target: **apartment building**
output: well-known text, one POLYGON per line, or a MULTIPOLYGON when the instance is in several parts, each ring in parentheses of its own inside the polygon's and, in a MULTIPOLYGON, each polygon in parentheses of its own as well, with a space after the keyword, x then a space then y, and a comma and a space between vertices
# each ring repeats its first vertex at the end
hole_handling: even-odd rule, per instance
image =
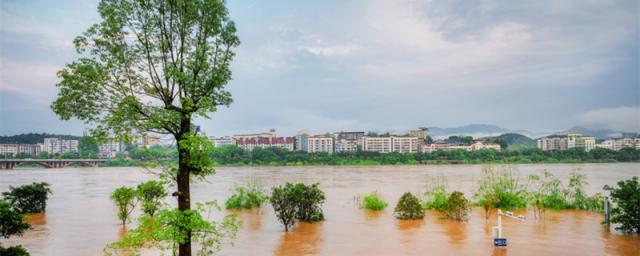
POLYGON ((56 138, 45 138, 43 143, 42 150, 51 154, 62 154, 68 152, 78 152, 78 140, 67 140, 56 138))
POLYGON ((295 149, 301 151, 311 153, 322 152, 326 152, 330 154, 334 153, 334 138, 330 136, 318 135, 314 136, 310 135, 307 130, 302 130, 297 133, 295 140, 295 149))
POLYGON ((218 137, 210 136, 209 138, 215 147, 221 147, 225 146, 236 145, 236 142, 232 137, 228 136, 222 137, 218 137))
POLYGON ((241 148, 247 151, 251 151, 256 148, 260 148, 275 147, 283 148, 291 151, 294 150, 294 137, 273 137, 271 138, 240 138, 235 140, 236 145, 241 148))
POLYGON ((334 144, 335 152, 354 152, 362 150, 362 139, 366 134, 363 132, 341 132, 333 134, 335 139, 334 144))
POLYGON ((599 144, 596 145, 596 147, 605 148, 616 151, 622 150, 620 149, 624 148, 629 148, 640 149, 640 138, 620 138, 618 139, 608 139, 599 144))
POLYGON ((580 133, 562 133, 543 137, 537 140, 538 147, 544 151, 555 150, 565 150, 573 148, 582 148, 586 151, 589 151, 595 148, 596 144, 595 142, 595 138, 591 136, 587 136, 580 133))
POLYGON ((37 156, 41 151, 41 145, 37 144, 0 144, 0 155, 11 155, 15 156, 19 153, 24 153, 33 156, 37 156))
POLYGON ((410 136, 389 136, 379 137, 363 136, 363 150, 365 151, 385 153, 395 152, 402 153, 414 153, 418 152, 418 138, 410 136))
POLYGON ((98 145, 98 156, 102 158, 112 158, 116 157, 117 153, 126 151, 126 146, 124 143, 114 140, 109 140, 109 141, 100 145, 98 145))

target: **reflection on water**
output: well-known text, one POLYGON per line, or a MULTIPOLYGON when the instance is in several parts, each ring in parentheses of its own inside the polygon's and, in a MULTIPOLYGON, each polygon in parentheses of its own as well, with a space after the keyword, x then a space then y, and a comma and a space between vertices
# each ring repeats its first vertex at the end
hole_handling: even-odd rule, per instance
MULTIPOLYGON (((424 220, 402 221, 393 219, 393 210, 398 198, 405 192, 424 193, 424 180, 427 175, 445 175, 449 189, 463 191, 469 197, 481 172, 479 165, 459 165, 461 166, 357 167, 219 168, 216 174, 208 179, 211 183, 197 183, 192 187, 193 201, 223 200, 229 196, 232 185, 245 183, 249 179, 258 179, 268 187, 286 182, 320 182, 327 199, 323 207, 327 221, 316 223, 297 223, 291 232, 285 233, 268 204, 259 209, 220 212, 214 217, 219 218, 224 214, 237 214, 243 225, 234 246, 224 246, 223 255, 453 255, 640 255, 640 238, 636 235, 624 235, 614 230, 609 231, 601 224, 602 214, 579 211, 547 211, 543 219, 535 219, 533 212, 516 212, 527 217, 525 222, 508 219, 503 222, 505 235, 508 239, 508 248, 494 248, 491 235, 491 227, 497 224, 495 211, 487 220, 483 209, 474 207, 467 222, 443 220, 437 212, 428 211, 424 220), (353 197, 377 190, 390 204, 385 210, 377 212, 359 208, 353 197)), ((49 200, 47 213, 28 215, 26 220, 34 226, 22 236, 0 241, 4 245, 22 244, 34 255, 101 255, 105 245, 118 239, 126 234, 116 215, 117 211, 109 197, 112 190, 120 186, 134 186, 153 177, 137 168, 65 168, 61 169, 24 169, 0 171, 0 192, 17 185, 43 181, 52 184, 53 194, 49 200)), ((604 184, 614 184, 619 180, 639 174, 640 164, 589 164, 585 165, 520 165, 519 169, 521 178, 547 169, 566 182, 570 172, 577 167, 588 177, 589 185, 585 188, 589 193, 600 192, 604 184)), ((172 197, 168 202, 174 204, 172 197)))
POLYGON ((275 250, 274 255, 280 255, 284 256, 293 255, 318 255, 322 242, 322 226, 324 222, 311 223, 299 222, 292 231, 282 233, 278 248, 275 250))

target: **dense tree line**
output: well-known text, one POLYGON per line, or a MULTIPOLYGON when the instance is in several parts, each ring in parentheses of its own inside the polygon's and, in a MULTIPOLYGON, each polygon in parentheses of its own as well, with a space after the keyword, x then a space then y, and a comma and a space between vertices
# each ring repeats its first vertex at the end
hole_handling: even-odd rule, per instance
POLYGON ((214 149, 212 156, 218 165, 355 165, 360 164, 364 165, 393 164, 446 163, 444 162, 464 163, 549 163, 598 162, 621 162, 640 161, 640 150, 627 148, 617 151, 599 148, 586 152, 580 149, 573 149, 562 151, 543 151, 537 148, 514 151, 498 151, 491 149, 473 151, 459 150, 437 151, 433 153, 393 153, 383 154, 375 152, 344 152, 332 154, 324 153, 309 153, 298 151, 290 151, 280 148, 257 148, 250 152, 245 151, 238 147, 232 146, 227 146, 214 149))
POLYGON ((7 136, 0 136, 0 144, 34 144, 43 143, 45 138, 56 138, 68 140, 77 140, 81 137, 70 135, 62 135, 42 133, 28 133, 26 134, 22 134, 7 136))

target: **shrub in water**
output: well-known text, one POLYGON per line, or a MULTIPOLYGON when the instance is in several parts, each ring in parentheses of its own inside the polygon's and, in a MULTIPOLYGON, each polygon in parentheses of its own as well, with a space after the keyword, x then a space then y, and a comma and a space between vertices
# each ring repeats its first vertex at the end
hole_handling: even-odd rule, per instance
POLYGON ((640 184, 638 181, 638 177, 634 176, 631 180, 618 181, 617 187, 611 187, 607 185, 603 188, 608 191, 609 191, 613 202, 615 204, 611 211, 612 216, 610 221, 621 225, 615 228, 624 232, 631 232, 640 233, 640 184))
POLYGON ((449 195, 445 204, 441 212, 443 212, 445 217, 446 218, 455 220, 460 221, 466 220, 470 211, 469 203, 468 199, 465 198, 463 193, 458 191, 454 191, 449 195))
POLYGON ((593 211, 602 211, 604 206, 604 199, 601 193, 597 193, 591 196, 586 195, 584 191, 584 186, 588 184, 586 180, 586 176, 584 174, 580 174, 573 172, 570 177, 567 191, 570 208, 575 209, 593 211))
POLYGON ((379 211, 384 209, 387 207, 387 203, 380 198, 377 193, 373 192, 373 193, 368 194, 363 197, 363 204, 364 208, 376 211, 379 211))
MULTIPOLYGON (((8 202, 0 200, 0 238, 8 238, 13 235, 17 235, 19 236, 23 234, 23 232, 31 227, 30 225, 24 222, 24 215, 14 209, 8 202)), ((25 249, 20 246, 16 246, 12 247, 4 248, 0 245, 0 255, 29 255, 25 249)))
POLYGON ((319 189, 319 184, 315 184, 308 186, 301 183, 296 184, 286 183, 285 185, 272 188, 272 192, 270 200, 278 219, 285 227, 285 232, 294 224, 296 219, 303 221, 311 222, 323 220, 324 216, 322 211, 321 206, 325 199, 324 192, 319 189))
POLYGON ((142 183, 137 186, 137 196, 141 202, 142 211, 152 217, 154 216, 159 209, 162 204, 162 200, 167 196, 167 192, 161 182, 156 181, 152 180, 145 183, 142 183))
POLYGON ((34 183, 17 187, 9 186, 10 191, 1 193, 5 200, 12 204, 15 210, 21 213, 35 213, 44 212, 46 208, 46 202, 51 191, 49 184, 44 182, 40 183, 35 183, 34 183))
POLYGON ((271 203, 274 210, 277 218, 284 226, 286 233, 295 223, 295 219, 297 212, 297 198, 298 196, 295 192, 293 184, 288 183, 283 186, 273 187, 270 199, 270 203, 271 203))
POLYGON ((425 195, 424 208, 432 210, 442 210, 446 204, 448 195, 447 195, 445 183, 443 178, 441 178, 436 180, 432 180, 427 183, 425 195))
POLYGON ((408 193, 403 194, 396 206, 394 210, 394 215, 399 219, 420 219, 424 218, 424 211, 421 204, 419 199, 411 193, 407 192, 408 193))
POLYGON ((118 218, 122 221, 122 225, 126 225, 127 220, 134 209, 136 204, 136 190, 132 188, 123 186, 113 191, 111 198, 114 202, 118 208, 118 218))
POLYGON ((248 209, 256 207, 260 207, 268 198, 263 189, 257 182, 250 182, 244 186, 237 186, 234 188, 234 192, 232 196, 228 198, 225 202, 225 208, 230 209, 248 209))
POLYGON ((483 175, 478 182, 478 186, 474 195, 478 201, 477 204, 483 206, 486 218, 490 217, 490 210, 498 208, 507 210, 527 208, 527 192, 526 187, 520 184, 517 173, 511 169, 504 169, 498 172, 494 172, 489 166, 482 169, 483 175))
POLYGON ((319 187, 318 183, 313 184, 309 186, 301 183, 295 184, 296 190, 295 192, 299 194, 298 199, 298 211, 296 217, 299 220, 309 222, 314 222, 324 220, 323 212, 321 206, 325 200, 325 196, 323 191, 319 187))
POLYGON ((26 249, 19 245, 17 246, 10 247, 6 248, 2 248, 4 247, 0 246, 0 255, 5 256, 28 256, 30 255, 26 249))

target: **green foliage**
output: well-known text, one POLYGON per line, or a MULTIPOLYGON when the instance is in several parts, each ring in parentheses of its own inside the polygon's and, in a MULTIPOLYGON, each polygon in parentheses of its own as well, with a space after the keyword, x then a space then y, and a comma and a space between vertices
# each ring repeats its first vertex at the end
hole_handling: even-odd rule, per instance
POLYGON ((244 186, 236 186, 234 189, 234 193, 225 201, 225 205, 226 209, 248 209, 260 207, 268 198, 262 186, 255 181, 250 181, 244 186))
POLYGON ((636 175, 632 179, 620 181, 617 183, 617 187, 604 186, 604 190, 608 190, 614 204, 614 206, 611 211, 612 216, 611 221, 620 225, 616 229, 626 232, 631 232, 640 233, 640 184, 636 175))
POLYGON ((152 180, 147 182, 139 184, 137 187, 137 196, 141 203, 141 207, 143 212, 149 216, 153 217, 163 203, 163 199, 168 195, 162 183, 157 181, 152 180))
POLYGON ((14 246, 6 248, 0 246, 0 255, 5 256, 28 256, 30 255, 26 249, 19 245, 18 246, 14 246))
POLYGON ((66 140, 77 140, 81 137, 70 135, 49 134, 45 133, 27 133, 25 134, 21 134, 5 136, 0 136, 0 144, 34 144, 43 143, 45 138, 58 138, 66 140))
POLYGON ((196 203, 196 210, 191 210, 181 211, 176 209, 170 210, 160 210, 155 217, 144 215, 139 218, 139 226, 134 229, 129 231, 125 237, 118 241, 107 246, 104 251, 108 255, 122 255, 139 255, 140 249, 152 247, 157 248, 164 252, 169 251, 175 256, 179 244, 183 243, 192 236, 193 241, 200 245, 196 255, 216 255, 221 249, 223 244, 232 241, 235 237, 242 223, 238 221, 236 215, 227 215, 219 222, 209 220, 213 210, 221 210, 219 206, 214 202, 208 202, 204 203, 196 203))
POLYGON ((396 218, 401 219, 423 219, 425 215, 421 204, 419 199, 411 193, 407 192, 408 193, 403 194, 399 200, 394 210, 394 214, 396 218))
POLYGON ((445 183, 444 178, 440 177, 442 178, 429 180, 426 187, 425 197, 425 201, 423 203, 423 208, 433 210, 439 210, 437 211, 443 210, 446 204, 448 195, 446 191, 446 187, 445 183))
POLYGON ((285 227, 285 231, 288 231, 295 223, 296 219, 303 221, 312 222, 323 220, 324 216, 322 212, 321 205, 325 199, 324 193, 319 188, 319 184, 306 185, 301 183, 295 184, 287 183, 282 186, 273 187, 270 199, 270 202, 273 207, 277 218, 285 227))
POLYGON ((9 186, 10 191, 1 193, 5 200, 12 204, 16 211, 23 213, 35 213, 44 212, 46 209, 46 205, 49 194, 52 193, 48 183, 43 182, 39 183, 34 183, 17 187, 9 186))
POLYGON ((533 175, 529 177, 530 184, 533 189, 529 194, 529 204, 534 208, 534 212, 537 217, 543 217, 546 210, 549 209, 556 210, 571 209, 595 211, 601 211, 603 206, 603 199, 602 195, 598 193, 592 196, 587 196, 584 191, 584 186, 587 184, 585 175, 572 172, 569 181, 568 187, 564 188, 561 181, 552 174, 545 170, 543 176, 533 175))
POLYGON ((5 201, 0 200, 0 237, 7 238, 13 235, 17 235, 19 236, 23 234, 23 232, 31 227, 30 225, 24 222, 24 215, 18 211, 15 210, 11 204, 5 201))
POLYGON ((495 171, 490 167, 483 167, 483 175, 478 181, 478 186, 473 196, 478 200, 476 203, 484 208, 486 218, 490 217, 490 210, 499 208, 504 210, 521 209, 526 208, 527 204, 527 198, 528 194, 525 186, 519 183, 519 179, 516 171, 510 168, 506 168, 499 171, 495 171))
POLYGON ((313 184, 309 186, 301 183, 295 184, 295 190, 297 195, 298 208, 298 212, 296 218, 299 220, 309 222, 314 222, 324 220, 324 217, 321 206, 325 200, 325 196, 323 191, 319 187, 318 183, 313 184))
POLYGON ((270 198, 270 202, 273 208, 277 218, 284 226, 286 232, 295 224, 296 216, 298 209, 298 196, 295 191, 293 184, 288 183, 283 186, 273 187, 272 192, 270 198))
POLYGON ((99 150, 98 143, 98 141, 94 138, 90 136, 82 136, 79 140, 78 145, 78 149, 80 153, 81 158, 97 158, 97 154, 99 150))
POLYGON ((376 192, 371 192, 373 193, 368 194, 363 197, 363 206, 364 208, 376 211, 380 211, 386 208, 388 204, 383 200, 380 197, 376 192))
POLYGON ((463 193, 458 191, 454 191, 449 195, 445 204, 441 212, 444 213, 445 218, 460 221, 466 220, 470 211, 470 205, 469 200, 465 198, 463 193))
POLYGON ((183 137, 178 143, 179 152, 190 157, 186 157, 182 160, 186 167, 191 170, 191 174, 201 177, 204 177, 211 174, 214 174, 214 170, 213 166, 214 162, 210 156, 214 149, 212 142, 205 136, 198 136, 193 132, 189 132, 183 136, 183 137))
POLYGON ((137 194, 135 189, 129 187, 123 186, 114 190, 111 195, 111 199, 113 200, 116 205, 118 209, 118 218, 122 221, 122 225, 126 225, 128 219, 130 215, 135 208, 137 202, 136 198, 137 194))

